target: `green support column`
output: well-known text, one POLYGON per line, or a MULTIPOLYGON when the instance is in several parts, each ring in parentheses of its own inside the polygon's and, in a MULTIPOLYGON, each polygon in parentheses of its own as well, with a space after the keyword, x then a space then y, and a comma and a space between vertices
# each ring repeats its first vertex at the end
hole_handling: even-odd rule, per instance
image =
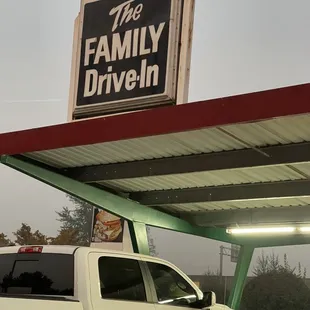
POLYGON ((134 252, 146 255, 150 255, 149 248, 148 239, 146 226, 144 223, 134 222, 128 222, 129 229, 133 248, 134 252))
POLYGON ((235 310, 238 310, 240 306, 241 302, 242 295, 246 280, 249 268, 252 258, 254 250, 254 247, 250 246, 242 246, 239 253, 239 256, 235 272, 233 286, 229 299, 228 306, 235 310))

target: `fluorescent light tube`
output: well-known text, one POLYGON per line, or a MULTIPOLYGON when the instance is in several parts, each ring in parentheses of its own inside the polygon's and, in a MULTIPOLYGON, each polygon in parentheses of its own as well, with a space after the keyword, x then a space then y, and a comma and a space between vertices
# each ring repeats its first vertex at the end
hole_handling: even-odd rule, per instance
POLYGON ((296 228, 294 227, 250 227, 248 228, 231 228, 227 229, 227 233, 232 234, 248 234, 273 233, 291 233, 296 231, 296 228))
POLYGON ((309 226, 307 227, 301 227, 298 229, 302 232, 310 232, 310 227, 309 226))

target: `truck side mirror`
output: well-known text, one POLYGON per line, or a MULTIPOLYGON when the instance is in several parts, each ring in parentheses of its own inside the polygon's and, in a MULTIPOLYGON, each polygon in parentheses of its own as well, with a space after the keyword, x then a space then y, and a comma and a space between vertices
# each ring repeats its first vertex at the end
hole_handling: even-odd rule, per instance
POLYGON ((202 307, 201 307, 202 309, 215 306, 216 302, 216 294, 214 292, 210 291, 211 292, 204 292, 203 294, 202 307))

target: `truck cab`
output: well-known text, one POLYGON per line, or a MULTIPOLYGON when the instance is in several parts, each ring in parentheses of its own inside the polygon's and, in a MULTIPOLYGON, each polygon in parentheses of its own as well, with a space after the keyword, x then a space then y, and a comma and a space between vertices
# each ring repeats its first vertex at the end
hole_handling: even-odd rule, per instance
POLYGON ((216 304, 215 294, 211 292, 203 293, 184 273, 171 263, 154 257, 130 253, 116 252, 93 248, 66 246, 26 246, 22 247, 0 248, 0 308, 14 310, 26 309, 59 310, 97 310, 106 309, 121 310, 125 309, 132 310, 176 310, 179 308, 220 310, 231 309, 223 305, 216 304))

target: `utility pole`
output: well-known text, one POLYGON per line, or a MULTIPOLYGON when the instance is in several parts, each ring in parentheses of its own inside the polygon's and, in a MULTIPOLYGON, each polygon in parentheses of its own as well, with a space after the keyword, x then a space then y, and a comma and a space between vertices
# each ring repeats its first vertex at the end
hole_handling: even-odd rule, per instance
MULTIPOLYGON (((222 245, 220 247, 220 254, 219 252, 220 258, 220 271, 219 269, 220 277, 220 283, 222 286, 223 282, 223 270, 224 260, 224 256, 228 256, 231 258, 231 262, 232 262, 236 263, 238 260, 238 258, 240 247, 232 244, 231 247, 226 247, 222 245)), ((224 293, 224 304, 226 301, 226 297, 227 283, 227 279, 225 276, 224 293)))
POLYGON ((220 280, 222 283, 223 273, 223 258, 225 254, 224 253, 224 246, 221 245, 220 248, 220 280))

